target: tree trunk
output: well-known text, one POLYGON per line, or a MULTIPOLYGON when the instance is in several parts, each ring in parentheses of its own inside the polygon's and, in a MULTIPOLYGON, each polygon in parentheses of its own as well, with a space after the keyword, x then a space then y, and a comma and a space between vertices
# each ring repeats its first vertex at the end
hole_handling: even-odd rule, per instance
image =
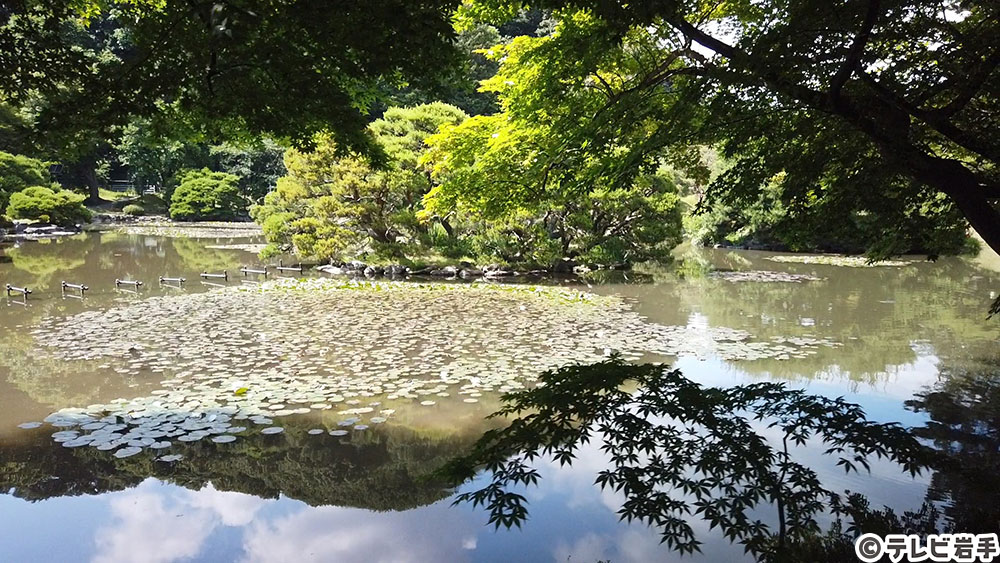
POLYGON ((88 189, 88 197, 86 201, 89 204, 98 204, 103 202, 100 196, 100 188, 97 176, 96 163, 90 160, 81 164, 81 173, 88 189))
POLYGON ((991 249, 1000 254, 1000 214, 994 205, 983 197, 971 194, 964 190, 957 190, 953 192, 947 192, 974 229, 991 249))
POLYGON ((1000 213, 992 201, 986 194, 986 186, 981 185, 973 173, 958 161, 933 157, 921 159, 914 171, 915 177, 949 196, 971 225, 989 247, 1000 255, 1000 213))
POLYGON ((447 219, 443 217, 440 219, 440 223, 446 232, 449 238, 455 238, 454 228, 450 224, 447 219))

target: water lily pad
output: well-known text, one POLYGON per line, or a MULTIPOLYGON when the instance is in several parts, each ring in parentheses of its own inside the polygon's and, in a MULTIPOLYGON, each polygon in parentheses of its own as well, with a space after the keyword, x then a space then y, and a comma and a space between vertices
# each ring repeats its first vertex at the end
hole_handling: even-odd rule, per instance
POLYGON ((125 447, 118 450, 113 454, 117 458, 125 458, 130 457, 139 453, 143 450, 138 447, 133 447, 125 447))
MULTIPOLYGON (((619 297, 594 295, 569 288, 553 287, 352 282, 314 279, 268 281, 259 286, 222 288, 208 292, 151 297, 102 310, 41 318, 34 332, 39 355, 58 362, 98 361, 138 380, 152 373, 164 373, 160 387, 145 396, 118 399, 84 408, 61 409, 44 420, 73 433, 52 435, 60 443, 91 435, 95 447, 114 442, 141 444, 172 440, 188 442, 246 431, 232 421, 250 420, 268 435, 282 430, 269 430, 276 416, 293 417, 347 403, 346 415, 367 415, 394 398, 414 401, 398 408, 436 405, 431 398, 459 396, 468 404, 487 394, 530 388, 542 371, 570 364, 599 361, 605 349, 622 351, 623 357, 691 357, 749 361, 765 358, 797 359, 838 343, 816 338, 755 341, 747 331, 700 325, 667 326, 650 322, 619 297), (357 327, 391 315, 391 330, 357 331, 357 327), (251 325, 232 322, 248 311, 269 322, 251 325)), ((370 422, 392 415, 396 409, 383 409, 370 422)), ((353 416, 340 422, 344 429, 361 421, 353 416)))
POLYGON ((93 441, 85 438, 77 438, 63 442, 61 446, 69 448, 74 448, 88 445, 93 441))

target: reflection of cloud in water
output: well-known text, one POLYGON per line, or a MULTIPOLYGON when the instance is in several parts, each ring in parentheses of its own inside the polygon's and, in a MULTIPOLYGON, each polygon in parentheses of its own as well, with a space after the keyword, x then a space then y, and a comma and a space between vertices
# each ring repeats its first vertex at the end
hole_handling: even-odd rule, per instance
POLYGON ((527 489, 526 495, 531 503, 537 502, 552 494, 559 494, 567 497, 565 501, 569 510, 601 505, 613 512, 617 511, 626 499, 624 494, 610 489, 602 489, 595 484, 595 479, 599 472, 611 467, 607 456, 600 449, 601 440, 595 439, 589 444, 582 446, 576 453, 572 465, 564 466, 549 458, 539 462, 536 466, 541 475, 540 487, 527 489))
POLYGON ((199 491, 185 491, 192 508, 212 511, 218 516, 222 524, 228 526, 244 526, 251 523, 260 509, 266 501, 251 495, 216 490, 211 484, 199 491))
POLYGON ((379 562, 467 561, 472 558, 470 550, 476 547, 476 535, 483 530, 478 518, 470 518, 467 512, 453 508, 447 500, 421 509, 404 512, 378 513, 357 509, 326 507, 304 510, 270 521, 256 521, 246 532, 244 563, 284 561, 304 562, 308 561, 379 562))
POLYGON ((246 562, 305 561, 468 561, 477 545, 477 534, 484 531, 481 520, 445 501, 412 511, 381 513, 367 510, 333 507, 312 507, 286 499, 266 500, 240 493, 219 491, 210 485, 196 492, 164 486, 153 478, 131 490, 109 497, 110 520, 96 530, 94 563, 159 563, 204 558, 207 545, 214 543, 213 535, 225 526, 242 528, 242 556, 234 554, 233 559, 246 562), (265 510, 278 505, 294 508, 274 511, 265 510))
POLYGON ((561 541, 553 550, 553 562, 583 562, 612 561, 624 563, 643 563, 655 561, 744 561, 749 559, 741 555, 738 549, 729 555, 725 545, 714 545, 710 543, 703 547, 703 553, 683 556, 677 552, 664 551, 659 535, 648 529, 622 528, 613 533, 607 534, 588 533, 571 543, 561 541))
POLYGON ((190 502, 194 495, 165 495, 154 480, 147 480, 134 490, 111 499, 109 504, 113 520, 109 525, 98 529, 95 538, 97 550, 92 560, 95 563, 117 563, 126 561, 140 563, 164 563, 197 556, 203 544, 220 521, 219 516, 205 504, 202 508, 192 506, 190 502))

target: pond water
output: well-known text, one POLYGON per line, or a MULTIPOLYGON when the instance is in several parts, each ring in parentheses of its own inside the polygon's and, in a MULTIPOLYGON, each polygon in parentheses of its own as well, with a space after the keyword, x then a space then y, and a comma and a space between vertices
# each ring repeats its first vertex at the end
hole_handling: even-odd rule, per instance
MULTIPOLYGON (((758 251, 693 250, 673 268, 644 273, 599 272, 581 281, 549 280, 553 292, 383 284, 360 291, 328 282, 271 282, 261 286, 237 273, 241 265, 260 265, 256 255, 238 247, 254 239, 210 239, 104 232, 4 248, 0 282, 33 289, 27 300, 3 298, 0 319, 0 561, 498 561, 744 561, 741 551, 698 523, 704 553, 683 558, 661 547, 657 531, 616 520, 622 496, 595 488, 592 480, 606 462, 595 444, 569 468, 543 462, 541 486, 527 490, 531 517, 522 529, 494 531, 482 510, 450 504, 454 493, 427 473, 463 451, 491 424, 483 418, 498 407, 501 392, 528 385, 541 369, 574 361, 596 361, 613 349, 632 359, 668 360, 703 385, 726 385, 772 380, 861 403, 872 419, 922 426, 927 420, 902 403, 957 373, 993 369, 997 356, 997 329, 984 318, 1000 276, 961 258, 868 267, 801 261, 758 251), (60 292, 61 280, 90 286, 83 300, 60 292), (143 280, 138 293, 115 287, 114 279, 143 280), (156 283, 159 276, 187 278, 182 288, 156 283), (200 280, 199 273, 225 271, 231 280, 200 280)), ((874 504, 915 510, 928 494, 931 476, 911 478, 889 464, 875 464, 871 475, 845 475, 811 446, 798 454, 816 466, 828 487, 866 493, 874 504)))

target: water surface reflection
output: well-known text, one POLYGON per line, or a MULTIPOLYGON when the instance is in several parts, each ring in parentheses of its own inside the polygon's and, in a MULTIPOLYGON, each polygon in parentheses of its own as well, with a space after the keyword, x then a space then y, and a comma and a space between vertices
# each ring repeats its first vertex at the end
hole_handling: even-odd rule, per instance
MULTIPOLYGON (((477 412, 441 409, 432 425, 415 416, 350 439, 307 435, 315 420, 297 418, 280 437, 255 436, 230 444, 199 444, 186 448, 183 461, 167 465, 145 455, 119 460, 89 448, 67 449, 51 441, 46 431, 17 429, 16 424, 42 418, 55 409, 147 394, 160 380, 82 370, 79 364, 38 359, 29 329, 47 316, 61 317, 176 291, 154 284, 160 274, 189 278, 185 293, 212 289, 197 282, 200 271, 231 271, 258 261, 252 253, 205 247, 242 241, 211 241, 101 233, 5 249, 9 262, 0 264, 0 282, 33 287, 27 307, 6 301, 0 306, 0 490, 0 561, 499 561, 515 556, 522 561, 688 561, 663 549, 657 531, 616 522, 621 496, 594 488, 593 477, 606 461, 594 445, 571 467, 546 464, 541 487, 527 491, 533 516, 523 530, 493 532, 481 510, 450 506, 451 491, 426 475, 445 459, 465 449, 488 425, 480 419, 496 404, 496 396, 484 396, 477 412), (93 288, 84 300, 61 298, 58 282, 85 282, 93 288), (140 296, 113 289, 115 277, 147 280, 140 296)), ((902 402, 927 389, 960 395, 968 390, 947 388, 960 368, 983 375, 997 369, 979 360, 996 356, 996 329, 983 317, 1000 277, 957 258, 897 267, 857 268, 772 262, 764 252, 703 251, 693 258, 704 267, 750 271, 767 270, 820 278, 803 282, 735 282, 697 275, 700 269, 681 264, 687 278, 670 271, 601 274, 590 279, 593 292, 623 295, 648 320, 668 325, 724 327, 749 331, 758 339, 804 336, 832 339, 841 344, 808 357, 731 362, 713 358, 682 358, 676 363, 688 377, 705 384, 728 385, 771 379, 861 403, 874 419, 920 426, 932 419, 933 438, 945 443, 954 425, 982 427, 997 418, 985 406, 973 420, 954 417, 953 403, 933 394, 934 405, 905 408, 902 402)), ((876 466, 873 478, 844 475, 812 453, 830 487, 865 492, 873 502, 911 510, 920 507, 931 482, 934 498, 973 497, 982 493, 945 475, 910 479, 887 466, 876 466)), ((700 526, 705 552, 693 561, 741 561, 742 553, 700 526)), ((997 468, 991 457, 983 467, 997 468)))

